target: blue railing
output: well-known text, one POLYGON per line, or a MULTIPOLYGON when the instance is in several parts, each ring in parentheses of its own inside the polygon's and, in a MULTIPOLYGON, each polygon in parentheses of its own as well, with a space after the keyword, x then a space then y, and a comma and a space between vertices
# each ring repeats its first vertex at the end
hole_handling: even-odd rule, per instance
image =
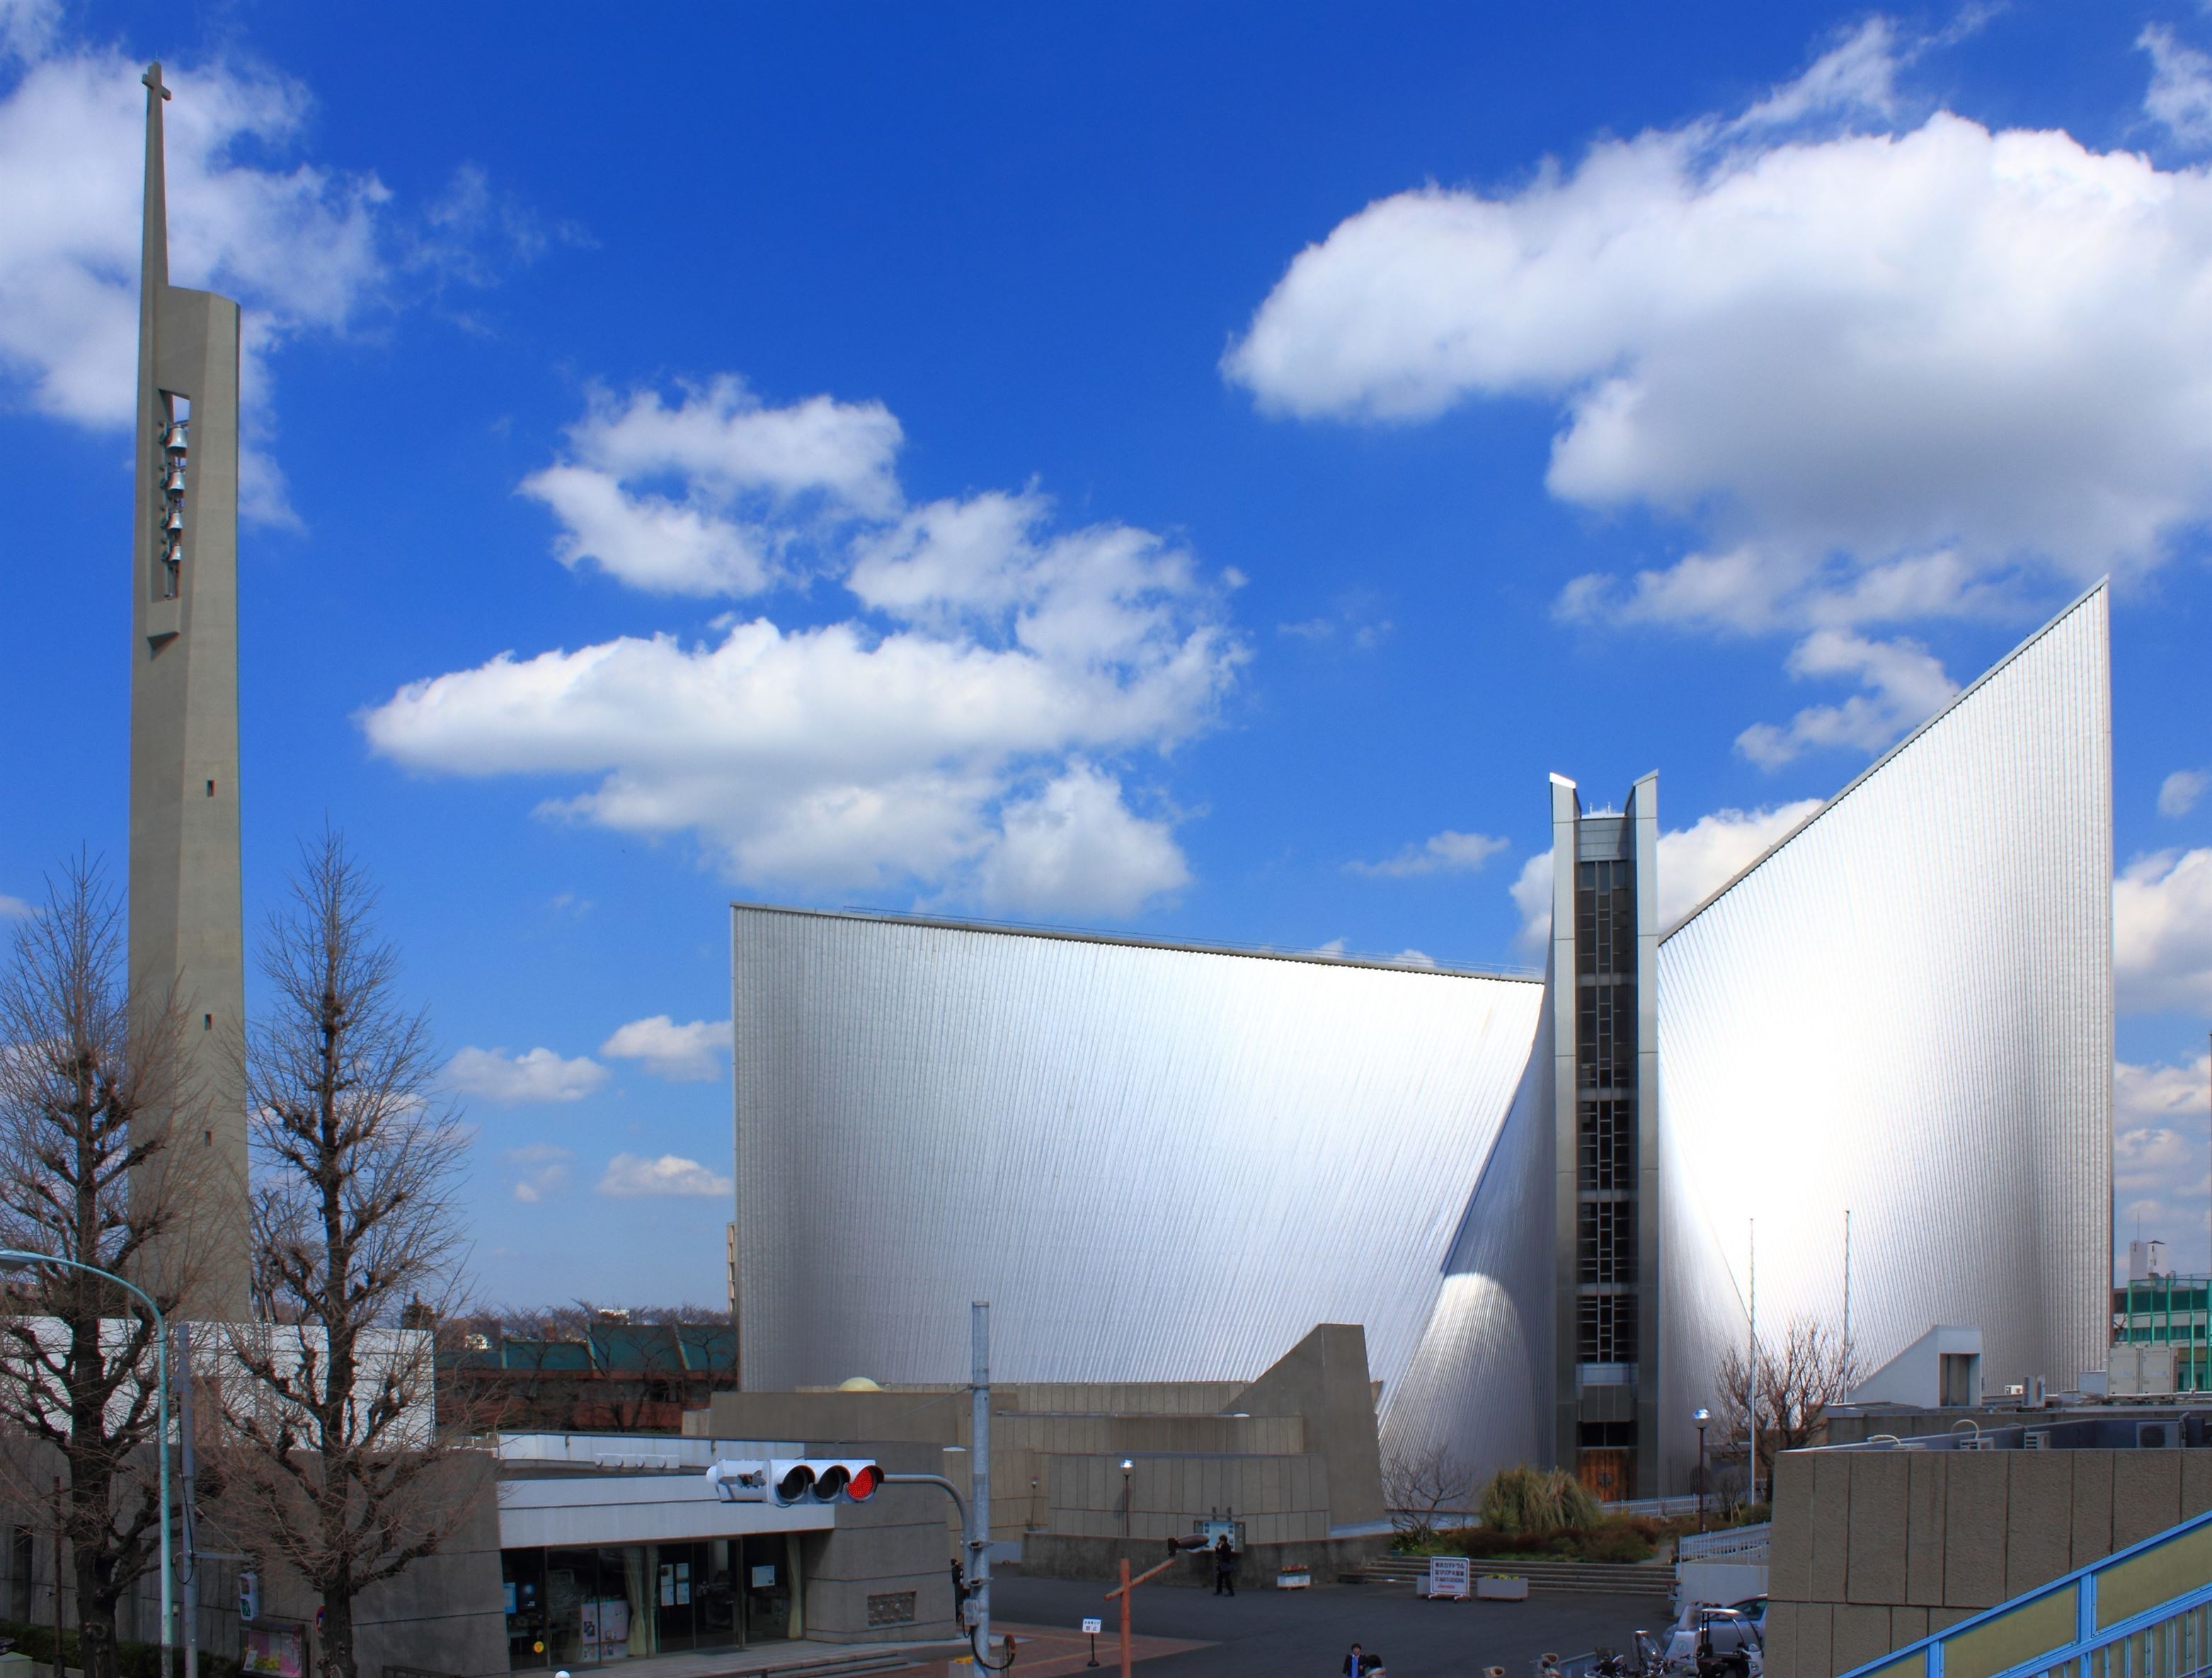
POLYGON ((1853 1669, 1844 1678, 2191 1678, 2212 1673, 2212 1512, 2207 1512, 1992 1608, 1853 1669))

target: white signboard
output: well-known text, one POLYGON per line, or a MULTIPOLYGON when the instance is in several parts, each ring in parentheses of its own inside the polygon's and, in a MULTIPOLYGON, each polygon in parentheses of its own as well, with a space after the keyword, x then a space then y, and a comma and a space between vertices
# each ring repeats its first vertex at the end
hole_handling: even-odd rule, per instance
POLYGON ((1448 1597, 1456 1600, 1467 1600, 1472 1593, 1471 1563, 1468 1558, 1439 1555, 1430 1558, 1425 1594, 1429 1598, 1448 1597))
POLYGON ((1084 1633, 1095 1636, 1101 1632, 1103 1623, 1100 1618, 1086 1618, 1082 1621, 1081 1629, 1084 1633))

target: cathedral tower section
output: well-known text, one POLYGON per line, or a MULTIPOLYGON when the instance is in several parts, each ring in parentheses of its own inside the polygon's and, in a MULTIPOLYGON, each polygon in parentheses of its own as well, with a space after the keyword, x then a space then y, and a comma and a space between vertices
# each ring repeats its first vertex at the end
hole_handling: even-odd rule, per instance
POLYGON ((172 1254, 188 1262, 196 1280, 184 1305, 189 1316, 238 1322, 248 1316, 246 1244, 247 1139, 234 1048, 243 1017, 236 574, 240 306, 228 298, 168 284, 162 115, 168 95, 157 64, 147 72, 148 113, 131 572, 131 724, 129 866, 129 970, 137 1008, 155 1012, 172 1006, 183 1024, 185 1057, 175 1112, 149 1116, 148 1122, 174 1126, 167 1158, 191 1186, 172 1254))

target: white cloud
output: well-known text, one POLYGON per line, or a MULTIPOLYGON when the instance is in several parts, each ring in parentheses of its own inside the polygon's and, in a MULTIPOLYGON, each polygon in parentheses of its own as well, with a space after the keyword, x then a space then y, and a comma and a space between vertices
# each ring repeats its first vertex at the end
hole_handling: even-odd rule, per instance
MULTIPOLYGON (((2113 1189, 2121 1205, 2123 1227, 2115 1229, 2116 1247, 2139 1225, 2145 1235, 2171 1241, 2185 1235, 2193 1237, 2206 1228, 2208 1192, 2212 1190, 2207 1174, 2207 1103, 2212 1097, 2212 1057, 2200 1055, 2191 1064, 2134 1065, 2123 1061, 2114 1065, 2113 1189)), ((2193 1255, 2176 1255, 2179 1262, 2195 1263, 2193 1255)))
POLYGON ((510 1189, 514 1199, 526 1205, 538 1203, 566 1188, 568 1176, 568 1162, 574 1158, 570 1150, 550 1144, 534 1144, 505 1151, 503 1158, 514 1174, 510 1189))
POLYGON ((32 916, 36 913, 34 907, 27 901, 0 892, 0 919, 32 916))
POLYGON ((969 896, 987 908, 1018 912, 1055 910, 1126 915, 1154 897, 1188 884, 1188 869, 1166 823, 1139 818, 1127 808, 1119 781, 1079 760, 1030 798, 1009 800, 1000 812, 1001 835, 979 863, 969 896))
POLYGON ((2142 31, 2136 44, 2152 56, 2153 76, 2143 100, 2144 114, 2166 130, 2173 140, 2185 146, 2200 147, 2212 142, 2212 57, 2179 42, 2169 27, 2152 24, 2142 31))
MULTIPOLYGON (((504 654, 476 668, 411 684, 362 718, 374 748, 407 766, 443 773, 596 777, 591 789, 540 806, 545 812, 632 833, 693 832, 739 878, 823 891, 900 885, 1002 908, 1124 913, 1188 878, 1166 821, 1135 813, 1102 759, 1137 751, 1164 752, 1208 726, 1245 653, 1217 619, 1222 587, 1201 580, 1187 553, 1146 531, 1109 523, 1058 532, 1042 494, 993 492, 887 512, 896 489, 881 487, 897 427, 880 409, 873 466, 853 465, 866 452, 729 441, 730 423, 759 418, 727 379, 695 391, 682 410, 640 397, 607 422, 601 455, 617 471, 649 457, 684 485, 668 504, 692 508, 723 479, 769 483, 760 552, 805 540, 861 608, 855 617, 794 631, 764 617, 721 623, 708 641, 627 637, 520 660, 504 654), (835 486, 844 522, 825 538, 821 508, 780 496, 808 483, 835 486)), ((839 424, 827 418, 805 435, 818 442, 839 424)))
MULTIPOLYGON (((477 250, 476 278, 489 281, 495 245, 502 266, 522 242, 520 213, 504 205, 504 229, 485 230, 489 208, 448 198, 417 226, 393 217, 390 192, 377 178, 295 160, 312 112, 312 99, 296 80, 220 59, 204 65, 165 64, 167 185, 173 281, 223 291, 243 303, 241 514, 267 522, 292 522, 281 473, 271 459, 270 356, 283 343, 307 334, 342 335, 392 301, 398 267, 439 267, 438 256, 465 240, 477 250)), ((7 180, 7 235, 0 240, 0 391, 37 410, 84 427, 115 431, 131 423, 136 375, 144 113, 143 65, 112 47, 64 40, 55 7, 15 5, 0 30, 19 72, 0 99, 0 177, 7 180)))
POLYGON ((1560 409, 1547 483, 1559 498, 1594 508, 1644 505, 1680 519, 1702 538, 1688 559, 1620 587, 1583 579, 1561 601, 1565 610, 1800 631, 1929 615, 2014 611, 2115 567, 2154 563, 2172 535, 2212 509, 2212 172, 2160 169, 2139 154, 2093 151, 2062 131, 1992 131, 1948 112, 1898 123, 1894 66, 1914 51, 1875 23, 1747 114, 1596 143, 1572 166, 1547 165, 1508 189, 1419 187, 1372 203, 1297 256, 1224 360, 1224 372, 1273 412, 1364 421, 1420 421, 1469 399, 1534 396, 1560 409))
POLYGON ((1814 63, 1803 75, 1781 86, 1737 119, 1732 128, 1739 131, 1790 127, 1814 117, 1840 112, 1860 112, 1887 117, 1895 112, 1899 45, 1892 21, 1876 16, 1867 21, 1814 63))
POLYGON ((568 1102, 583 1098, 602 1087, 610 1075, 607 1069, 586 1056, 566 1060, 547 1047, 534 1048, 519 1055, 510 1055, 503 1049, 466 1047, 456 1053, 445 1069, 447 1084, 460 1092, 503 1104, 568 1102))
POLYGON ((1508 891, 1523 921, 1519 937, 1522 945, 1533 951, 1540 951, 1549 935, 1553 885, 1553 852, 1549 848, 1528 858, 1508 891))
POLYGON ((732 1051, 731 1021, 696 1021, 679 1024, 665 1013, 623 1024, 601 1045, 599 1054, 611 1058, 640 1061, 653 1076, 672 1082, 705 1082, 720 1078, 722 1057, 732 1051))
POLYGON ((901 501, 892 468, 902 438, 898 423, 881 404, 841 404, 820 395, 781 409, 764 406, 735 376, 726 375, 686 392, 673 407, 657 391, 635 391, 625 401, 595 392, 587 416, 568 431, 571 458, 526 478, 521 491, 546 503, 562 526, 556 556, 572 568, 590 561, 630 586, 663 593, 702 596, 748 594, 774 581, 792 542, 804 532, 790 518, 802 509, 820 519, 896 514, 901 501), (682 486, 673 497, 643 487, 672 481, 682 486))
POLYGON ((1688 829, 1662 832, 1658 848, 1659 923, 1662 933, 1668 931, 1693 909, 1800 826, 1823 806, 1822 799, 1808 799, 1755 810, 1723 809, 1703 817, 1688 829))
POLYGON ((2172 772, 2161 782, 2157 799, 2157 807, 2160 814, 2171 818, 2181 818, 2193 809, 2212 781, 2212 777, 2199 770, 2183 769, 2172 772))
MULTIPOLYGON (((1823 799, 1811 799, 1749 811, 1729 808, 1709 813, 1686 829, 1661 831, 1656 863, 1659 893, 1658 923, 1663 936, 1698 905, 1795 830, 1823 806, 1823 799)), ((1519 939, 1526 948, 1540 949, 1549 935, 1553 880, 1552 851, 1547 850, 1528 858, 1509 891, 1523 922, 1519 939)))
POLYGON ((1937 660, 1917 642, 1903 639, 1875 642, 1843 630, 1826 629, 1814 631, 1795 647, 1785 666, 1796 678, 1850 677, 1866 690, 1838 704, 1810 707, 1798 712, 1788 725, 1754 724, 1737 736, 1736 749, 1759 767, 1772 771, 1811 750, 1842 746, 1875 753, 1939 708, 1959 690, 1937 660))
POLYGON ((1491 857, 1509 848, 1509 842, 1502 838, 1447 830, 1416 844, 1408 845, 1395 856, 1374 862, 1355 860, 1346 865, 1348 871, 1371 877, 1400 878, 1446 872, 1478 872, 1491 857))
POLYGON ((2163 851, 2134 860, 2123 869, 2113 891, 2114 969, 2118 1004, 2124 1012, 2186 1008, 2212 1013, 2212 848, 2163 851))
POLYGON ((699 1162, 672 1154, 648 1158, 624 1152, 611 1158, 598 1185, 598 1193, 614 1198, 672 1197, 723 1197, 733 1193, 732 1179, 714 1173, 699 1162))

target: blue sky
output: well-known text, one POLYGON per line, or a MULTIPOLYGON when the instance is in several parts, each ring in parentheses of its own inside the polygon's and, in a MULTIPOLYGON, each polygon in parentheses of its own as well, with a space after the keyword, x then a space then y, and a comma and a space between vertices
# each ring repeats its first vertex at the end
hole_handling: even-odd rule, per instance
POLYGON ((304 834, 334 821, 385 882, 387 923, 446 1041, 476 1134, 469 1198, 481 1291, 495 1300, 719 1298, 728 1168, 726 900, 868 905, 1486 964, 1530 959, 1516 883, 1547 844, 1546 772, 1572 775, 1597 803, 1658 767, 1673 897, 1716 884, 2097 575, 2113 573, 2121 1218, 2207 1257, 2206 1026, 2212 1015, 2212 15, 2192 3, 1944 9, 1358 7, 380 9, 374 27, 278 6, 0 4, 0 427, 16 536, 0 577, 0 909, 82 843, 120 863, 125 841, 127 452, 142 62, 168 66, 174 264, 246 304, 252 510, 241 542, 246 900, 258 922, 304 834))

